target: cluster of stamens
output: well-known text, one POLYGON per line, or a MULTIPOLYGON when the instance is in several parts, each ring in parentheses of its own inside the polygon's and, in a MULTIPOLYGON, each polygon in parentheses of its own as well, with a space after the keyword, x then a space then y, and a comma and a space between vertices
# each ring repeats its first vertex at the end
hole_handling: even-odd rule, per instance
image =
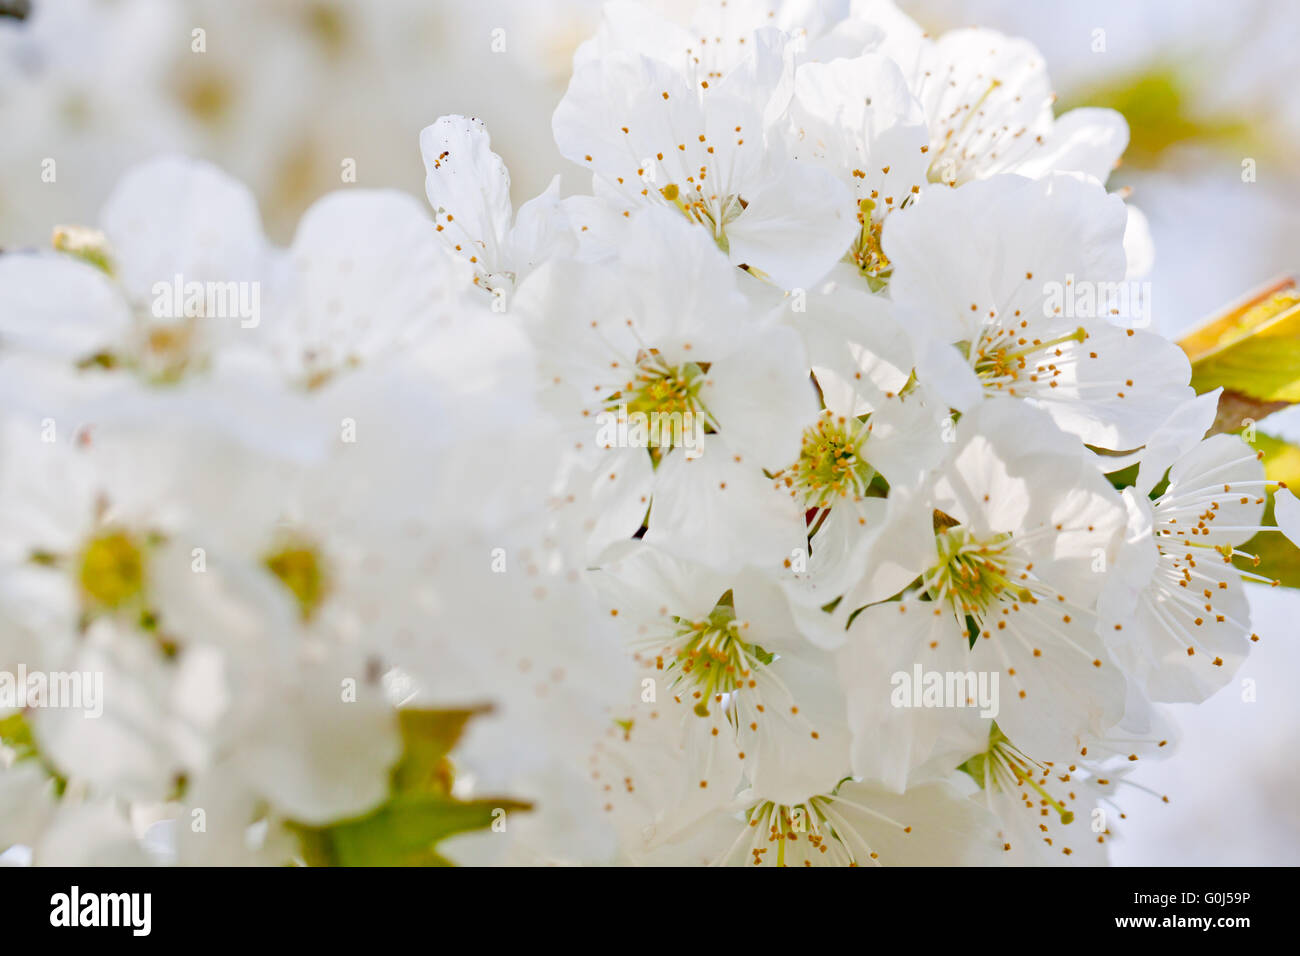
POLYGON ((751 672, 754 665, 760 661, 759 650, 742 639, 740 625, 731 606, 719 603, 704 621, 679 621, 673 644, 675 649, 671 667, 677 671, 680 681, 690 686, 692 695, 696 701, 695 712, 701 716, 708 716, 710 703, 752 681, 751 672))
POLYGON ((1011 536, 1007 534, 996 535, 981 541, 962 526, 946 527, 935 535, 939 558, 938 563, 924 576, 923 585, 932 600, 948 602, 955 613, 982 621, 994 605, 1007 598, 1033 599, 1026 588, 1013 581, 1012 556, 1008 553, 1011 536))
POLYGON ((870 436, 872 426, 855 418, 834 415, 826 410, 819 421, 804 432, 799 459, 780 480, 793 496, 801 500, 806 508, 821 508, 832 504, 838 499, 857 499, 864 496, 876 475, 876 471, 863 455, 864 448, 870 436))
POLYGON ((987 327, 973 346, 972 366, 986 388, 1015 395, 1017 385, 1023 380, 1029 383, 1047 382, 1049 387, 1057 388, 1059 378, 1071 358, 1063 347, 1073 343, 1081 343, 1088 338, 1085 328, 1079 327, 1071 332, 1046 341, 1023 334, 1028 325, 1027 320, 1020 320, 1018 328, 987 327))

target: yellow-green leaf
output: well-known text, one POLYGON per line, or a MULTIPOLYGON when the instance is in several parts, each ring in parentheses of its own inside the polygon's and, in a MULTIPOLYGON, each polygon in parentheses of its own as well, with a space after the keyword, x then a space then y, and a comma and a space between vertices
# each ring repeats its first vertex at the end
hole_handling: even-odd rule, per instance
POLYGON ((449 756, 470 720, 491 710, 487 707, 450 710, 402 709, 398 713, 404 753, 392 770, 388 799, 379 807, 360 817, 315 827, 291 822, 287 827, 298 836, 303 861, 312 866, 439 866, 452 865, 436 849, 442 839, 460 833, 485 829, 512 812, 530 810, 530 805, 513 799, 491 797, 465 801, 452 796, 453 769, 449 756))
POLYGON ((15 759, 21 759, 36 756, 36 749, 31 732, 30 726, 21 712, 17 712, 0 719, 0 743, 15 752, 15 759))
POLYGON ((1110 107, 1124 115, 1130 128, 1130 140, 1123 162, 1139 167, 1159 166, 1171 148, 1188 143, 1216 147, 1245 155, 1259 155, 1265 144, 1259 141, 1256 130, 1239 116, 1221 112, 1215 116, 1195 109, 1196 95, 1189 78, 1196 65, 1169 61, 1158 61, 1147 64, 1138 70, 1076 91, 1059 105, 1058 112, 1079 106, 1110 107))
POLYGON ((1226 393, 1236 393, 1259 405, 1300 402, 1300 295, 1294 279, 1288 278, 1272 283, 1203 324, 1181 339, 1179 343, 1192 362, 1192 385, 1199 394, 1222 386, 1226 393))
POLYGON ((378 810, 362 818, 319 828, 295 826, 302 842, 304 861, 313 866, 442 866, 451 864, 435 849, 438 843, 449 836, 486 828, 505 814, 529 809, 529 805, 516 801, 490 798, 471 801, 462 801, 434 794, 398 794, 378 810))
POLYGON ((1300 489, 1300 448, 1281 439, 1262 433, 1256 433, 1254 443, 1256 449, 1263 452, 1263 462, 1267 479, 1283 483, 1294 489, 1300 489))

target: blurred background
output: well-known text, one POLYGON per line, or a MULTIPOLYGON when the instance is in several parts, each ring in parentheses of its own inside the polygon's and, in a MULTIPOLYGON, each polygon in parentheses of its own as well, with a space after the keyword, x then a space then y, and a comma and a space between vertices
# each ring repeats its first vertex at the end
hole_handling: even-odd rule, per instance
MULTIPOLYGON (((444 112, 482 117, 510 170, 516 207, 560 173, 565 193, 586 190, 584 176, 560 158, 550 136, 550 116, 567 83, 571 55, 599 18, 598 0, 0 0, 0 249, 47 245, 54 224, 93 224, 113 183, 130 164, 165 151, 203 156, 250 184, 259 197, 268 235, 287 243, 300 213, 321 194, 344 186, 343 171, 355 167, 355 184, 424 193, 418 131, 444 112)), ((1294 96, 1300 5, 1286 0, 1097 0, 1045 3, 1034 0, 900 0, 899 5, 933 33, 959 26, 981 25, 1031 39, 1045 55, 1063 109, 1082 104, 1114 106, 1128 117, 1132 144, 1109 186, 1128 189, 1149 220, 1157 254, 1151 276, 1155 325, 1170 337, 1279 274, 1300 274, 1300 97, 1294 96)), ((1203 705, 1175 707, 1185 738, 1168 760, 1136 768, 1133 780, 1169 801, 1129 788, 1120 805, 1127 817, 1112 853, 1119 864, 1300 864, 1300 771, 1292 761, 1300 752, 1300 592, 1250 586, 1260 640, 1236 680, 1203 705)), ((1300 442, 1300 414, 1294 409, 1268 417, 1261 430, 1300 442)), ((681 20, 689 16, 690 0, 649 0, 681 20)))

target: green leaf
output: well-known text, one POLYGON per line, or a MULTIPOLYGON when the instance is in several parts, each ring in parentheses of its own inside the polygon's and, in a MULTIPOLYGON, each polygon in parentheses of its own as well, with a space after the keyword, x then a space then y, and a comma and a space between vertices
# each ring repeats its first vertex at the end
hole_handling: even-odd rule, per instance
POLYGON ((1281 439, 1262 433, 1256 433, 1253 443, 1258 451, 1262 451, 1266 478, 1272 481, 1280 482, 1292 488, 1300 488, 1300 448, 1281 439))
POLYGON ((517 801, 486 799, 463 801, 435 794, 397 794, 377 811, 365 817, 320 828, 294 826, 302 841, 304 858, 310 866, 443 866, 451 864, 437 852, 436 845, 448 836, 488 828, 500 814, 529 809, 529 805, 517 801))
POLYGON ((1284 405, 1300 402, 1300 295, 1294 279, 1287 278, 1271 284, 1192 331, 1179 342, 1192 363, 1192 385, 1199 394, 1223 386, 1226 398, 1244 402, 1239 416, 1259 418, 1284 405))
POLYGON ((19 760, 36 756, 37 752, 30 727, 21 711, 0 719, 0 743, 15 752, 15 759, 19 760))
POLYGON ((1192 80, 1197 64, 1165 60, 1148 63, 1138 70, 1076 91, 1058 106, 1058 113, 1077 106, 1110 107, 1124 115, 1129 124, 1130 138, 1123 162, 1142 168, 1160 166, 1171 149, 1190 142, 1244 155, 1260 155, 1267 144, 1260 142, 1256 131, 1238 115, 1222 112, 1214 116, 1196 108, 1197 94, 1192 80))
POLYGON ((447 866, 452 864, 435 849, 440 841, 450 836, 490 827, 502 814, 532 809, 529 804, 511 799, 487 797, 463 802, 451 795, 454 772, 448 757, 470 720, 491 710, 485 707, 455 710, 402 709, 398 713, 404 753, 392 769, 389 798, 377 809, 360 817, 316 827, 294 822, 287 825, 299 838, 303 861, 312 866, 447 866))

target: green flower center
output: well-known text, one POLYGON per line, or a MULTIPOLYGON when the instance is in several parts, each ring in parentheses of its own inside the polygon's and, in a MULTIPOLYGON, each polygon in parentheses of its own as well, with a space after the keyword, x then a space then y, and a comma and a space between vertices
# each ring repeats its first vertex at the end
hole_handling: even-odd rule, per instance
POLYGON ((670 366, 655 358, 643 362, 638 366, 635 379, 626 386, 626 405, 629 412, 672 414, 698 413, 701 408, 699 394, 703 381, 703 374, 698 366, 693 363, 687 363, 680 366, 670 366))
POLYGON ((962 526, 953 526, 940 531, 936 536, 939 563, 925 575, 924 584, 932 599, 938 601, 947 600, 955 611, 980 619, 1007 592, 1028 600, 1028 591, 1013 583, 1008 571, 1010 534, 996 535, 981 541, 962 526))
POLYGON ((708 714, 709 701, 718 695, 733 692, 749 679, 752 666, 770 659, 755 645, 746 642, 740 636, 741 627, 735 619, 734 608, 720 603, 705 620, 697 622, 680 621, 676 636, 675 666, 683 680, 694 688, 694 695, 698 702, 695 706, 696 713, 703 717, 708 714))
POLYGON ((870 427, 856 419, 832 417, 828 414, 804 433, 799 459, 795 465, 790 483, 802 496, 807 507, 824 507, 836 497, 862 497, 877 473, 863 455, 863 449, 870 434, 870 427))
POLYGON ((145 562, 143 549, 134 538, 122 531, 109 531, 92 539, 86 546, 81 555, 78 568, 78 580, 83 594, 92 603, 106 609, 116 610, 141 597, 145 589, 145 562))
POLYGON ((652 435, 657 436, 650 451, 656 456, 679 445, 687 445, 713 422, 700 397, 705 380, 705 370, 698 364, 690 362, 672 366, 654 352, 640 359, 633 378, 606 399, 605 408, 618 413, 625 409, 629 416, 643 415, 652 435))

